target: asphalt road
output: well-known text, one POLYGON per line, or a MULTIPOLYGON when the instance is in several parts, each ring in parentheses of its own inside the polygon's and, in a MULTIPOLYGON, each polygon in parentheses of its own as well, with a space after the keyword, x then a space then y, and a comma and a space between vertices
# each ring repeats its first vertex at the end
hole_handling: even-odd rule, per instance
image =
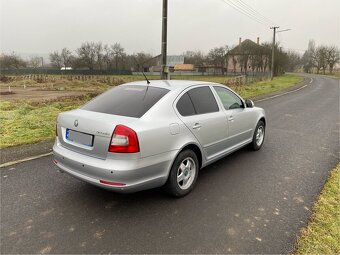
POLYGON ((152 190, 129 195, 121 195, 104 191, 59 172, 48 157, 23 163, 0 170, 1 178, 1 253, 287 253, 293 248, 299 228, 306 224, 313 202, 323 185, 331 168, 339 161, 339 80, 314 76, 309 86, 297 92, 257 103, 266 110, 268 120, 267 135, 264 147, 259 152, 252 152, 244 149, 221 160, 201 171, 195 190, 185 198, 173 199, 164 194, 161 189, 152 190))

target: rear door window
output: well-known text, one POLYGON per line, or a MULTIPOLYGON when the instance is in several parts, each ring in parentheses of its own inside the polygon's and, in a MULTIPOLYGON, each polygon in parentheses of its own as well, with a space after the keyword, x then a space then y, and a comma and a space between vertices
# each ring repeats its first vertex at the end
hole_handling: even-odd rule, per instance
POLYGON ((189 93, 185 93, 178 101, 176 106, 179 113, 183 116, 188 116, 195 115, 195 110, 191 100, 188 94, 189 93))
POLYGON ((126 86, 119 86, 112 89, 97 97, 84 105, 81 109, 91 111, 115 115, 119 115, 123 116, 139 118, 141 117, 155 104, 166 94, 170 91, 164 88, 160 88, 149 86, 128 85, 126 86))
POLYGON ((203 114, 215 112, 218 112, 219 110, 217 103, 211 89, 207 86, 203 87, 200 87, 192 89, 187 92, 193 104, 196 114, 203 114))

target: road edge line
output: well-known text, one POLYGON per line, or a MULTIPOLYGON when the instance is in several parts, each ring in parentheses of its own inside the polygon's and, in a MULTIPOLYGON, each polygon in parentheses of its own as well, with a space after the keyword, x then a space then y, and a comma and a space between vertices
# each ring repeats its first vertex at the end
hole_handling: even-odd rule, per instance
POLYGON ((301 87, 298 88, 294 90, 290 91, 280 94, 269 97, 262 99, 256 100, 253 102, 258 102, 267 101, 267 100, 282 96, 292 93, 296 92, 306 87, 313 82, 313 78, 311 78, 310 82, 301 87))
POLYGON ((22 159, 14 161, 4 163, 0 165, 0 168, 4 168, 10 166, 24 162, 33 160, 48 156, 52 155, 53 153, 54 152, 50 152, 48 153, 42 154, 35 156, 29 157, 22 159))

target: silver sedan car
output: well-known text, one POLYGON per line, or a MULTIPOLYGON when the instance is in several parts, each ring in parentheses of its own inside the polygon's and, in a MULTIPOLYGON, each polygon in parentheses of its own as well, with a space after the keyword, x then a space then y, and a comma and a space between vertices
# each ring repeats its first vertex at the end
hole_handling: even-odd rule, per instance
POLYGON ((95 98, 78 109, 59 114, 56 126, 56 140, 53 148, 54 162, 61 170, 77 178, 100 187, 120 192, 133 192, 163 186, 171 194, 178 197, 186 195, 193 189, 200 169, 225 156, 247 145, 254 150, 259 150, 264 142, 266 122, 265 112, 262 108, 254 107, 252 100, 244 100, 232 90, 221 84, 193 81, 181 81, 177 80, 165 81, 153 81, 149 84, 144 81, 128 83, 111 89, 95 98))

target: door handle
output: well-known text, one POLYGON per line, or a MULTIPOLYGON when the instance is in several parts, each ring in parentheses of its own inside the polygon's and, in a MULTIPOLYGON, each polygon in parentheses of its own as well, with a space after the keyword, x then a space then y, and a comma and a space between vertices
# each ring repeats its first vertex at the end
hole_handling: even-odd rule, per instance
POLYGON ((233 121, 234 119, 234 117, 233 116, 229 116, 228 119, 228 121, 233 121))
POLYGON ((191 128, 195 129, 197 129, 201 128, 201 125, 199 123, 195 123, 195 125, 191 128))

